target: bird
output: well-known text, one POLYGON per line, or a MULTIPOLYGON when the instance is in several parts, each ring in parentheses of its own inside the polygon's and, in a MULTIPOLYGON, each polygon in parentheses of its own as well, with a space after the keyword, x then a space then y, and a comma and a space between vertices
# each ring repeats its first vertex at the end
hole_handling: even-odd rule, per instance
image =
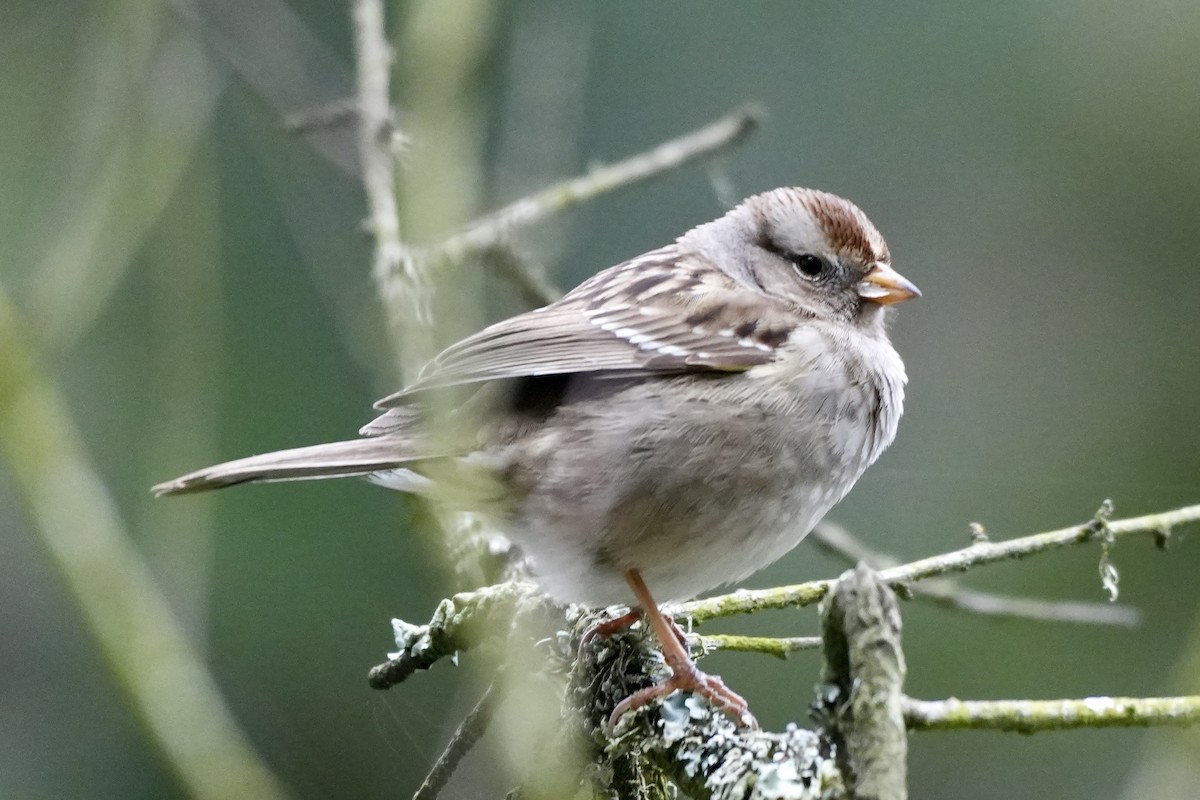
POLYGON ((717 219, 694 227, 671 243, 599 272, 554 302, 490 325, 441 351, 407 386, 375 403, 380 415, 360 429, 359 438, 251 456, 211 466, 152 487, 157 495, 182 494, 247 483, 358 476, 388 488, 470 505, 489 516, 529 558, 542 589, 556 601, 594 607, 627 605, 642 615, 658 639, 672 676, 621 701, 611 719, 676 690, 691 691, 745 724, 754 724, 744 699, 694 664, 672 619, 661 612, 658 600, 681 601, 743 579, 791 551, 894 440, 903 408, 906 371, 887 334, 891 307, 922 293, 895 269, 884 237, 856 205, 832 193, 786 186, 749 197, 717 219), (424 426, 433 408, 442 411, 438 436, 424 426))

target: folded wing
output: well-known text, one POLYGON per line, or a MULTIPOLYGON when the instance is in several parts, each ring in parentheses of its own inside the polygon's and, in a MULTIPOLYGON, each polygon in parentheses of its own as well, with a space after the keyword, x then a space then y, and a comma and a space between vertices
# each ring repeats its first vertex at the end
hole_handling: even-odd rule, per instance
POLYGON ((557 303, 501 321, 449 347, 428 365, 413 384, 375 404, 383 410, 404 405, 416 394, 426 390, 492 380, 574 373, 603 373, 620 376, 697 371, 742 371, 773 360, 775 350, 788 338, 796 320, 795 312, 765 295, 751 294, 723 273, 687 261, 671 245, 595 275, 557 303))

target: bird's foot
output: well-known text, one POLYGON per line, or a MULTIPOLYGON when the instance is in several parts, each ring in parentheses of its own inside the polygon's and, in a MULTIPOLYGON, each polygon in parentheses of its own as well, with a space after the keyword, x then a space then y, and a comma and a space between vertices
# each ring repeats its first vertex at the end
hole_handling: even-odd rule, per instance
MULTIPOLYGON (((702 697, 715 709, 730 716, 737 724, 753 728, 758 728, 757 720, 749 712, 747 701, 727 687, 719 677, 706 674, 698 668, 688 651, 685 635, 673 618, 660 611, 637 569, 631 568, 625 572, 626 580, 645 613, 645 618, 662 647, 664 661, 671 670, 671 677, 661 683, 639 690, 617 704, 608 721, 608 730, 611 735, 619 718, 628 711, 635 710, 658 698, 664 697, 678 690, 702 697)), ((632 611, 627 615, 596 626, 584 637, 586 642, 603 632, 612 633, 628 626, 636 617, 636 612, 632 611)))
POLYGON ((668 655, 667 660, 673 674, 663 682, 641 689, 620 702, 610 716, 607 727, 610 735, 615 728, 617 721, 627 712, 636 710, 657 699, 665 697, 678 690, 703 697, 711 707, 731 717, 737 725, 757 729, 759 725, 749 710, 747 701, 727 686, 720 677, 703 672, 689 656, 682 661, 668 655))

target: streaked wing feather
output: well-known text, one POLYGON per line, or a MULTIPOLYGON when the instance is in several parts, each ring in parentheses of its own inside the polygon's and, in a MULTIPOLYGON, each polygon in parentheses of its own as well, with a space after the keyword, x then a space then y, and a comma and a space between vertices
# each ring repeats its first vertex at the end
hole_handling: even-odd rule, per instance
POLYGON ((720 271, 691 259, 680 259, 673 245, 650 253, 596 275, 553 305, 499 322, 447 348, 424 369, 415 383, 375 404, 381 409, 403 406, 413 394, 426 390, 499 379, 581 372, 620 375, 698 371, 742 371, 770 361, 797 322, 796 312, 778 301, 748 289, 720 271))

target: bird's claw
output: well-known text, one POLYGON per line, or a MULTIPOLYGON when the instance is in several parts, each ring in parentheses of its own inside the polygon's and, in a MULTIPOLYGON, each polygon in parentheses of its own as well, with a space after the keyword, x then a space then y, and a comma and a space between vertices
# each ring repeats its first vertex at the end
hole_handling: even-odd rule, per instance
POLYGON ((620 717, 626 713, 640 708, 657 699, 668 696, 676 691, 687 692, 705 699, 712 708, 729 716, 737 725, 757 730, 760 726, 749 710, 747 701, 731 689, 717 676, 708 674, 700 670, 689 658, 685 663, 671 663, 672 675, 665 681, 642 689, 632 694, 617 704, 609 718, 607 725, 608 734, 612 734, 620 717))

